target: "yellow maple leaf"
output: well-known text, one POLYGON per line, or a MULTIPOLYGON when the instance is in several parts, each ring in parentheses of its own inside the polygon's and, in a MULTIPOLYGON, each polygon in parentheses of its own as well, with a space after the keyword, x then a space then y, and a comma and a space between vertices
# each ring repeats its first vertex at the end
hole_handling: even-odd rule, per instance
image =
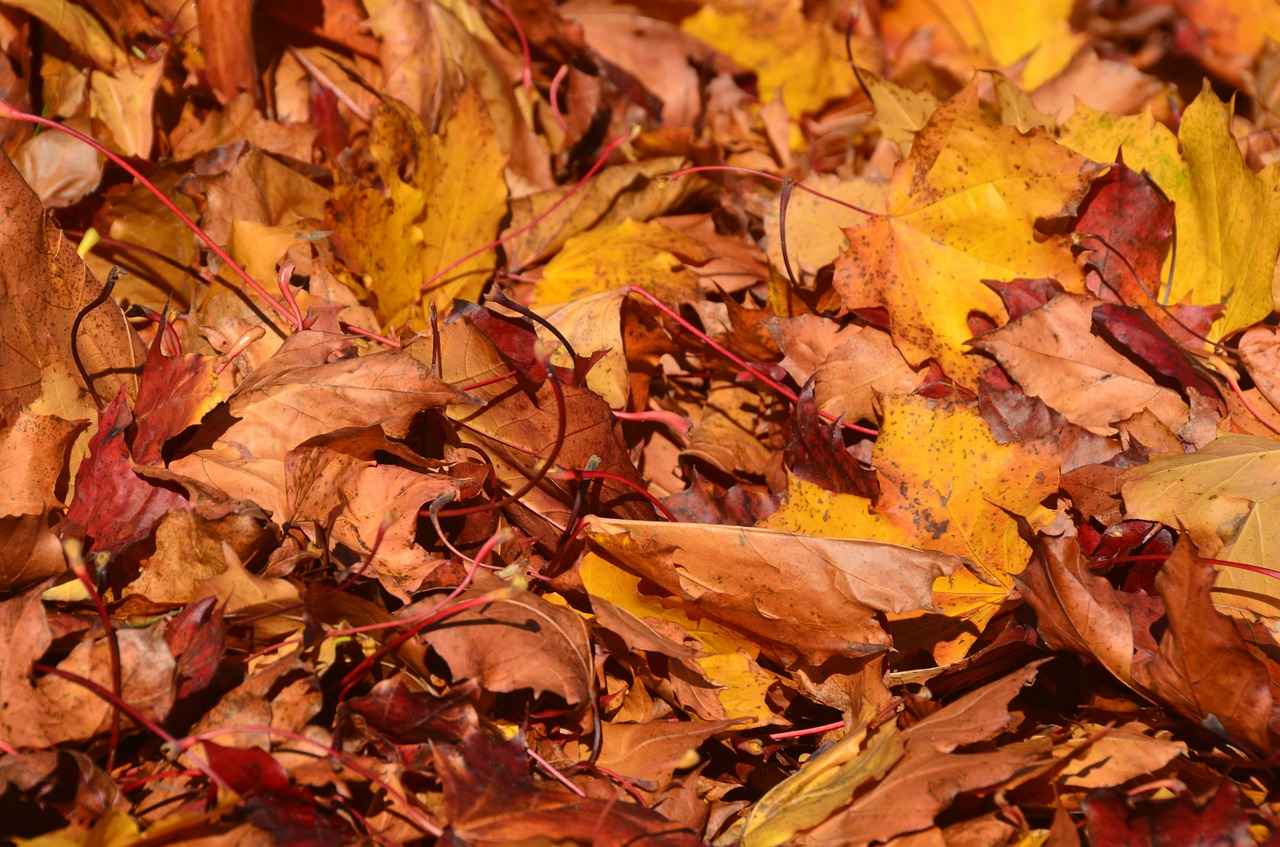
POLYGON ((942 403, 913 395, 884 397, 885 417, 872 457, 882 489, 879 504, 855 495, 834 493, 798 479, 789 480, 786 505, 767 519, 766 527, 825 537, 859 538, 954 554, 972 562, 973 571, 958 570, 933 582, 933 602, 947 617, 902 615, 892 632, 899 650, 909 643, 931 648, 940 665, 959 659, 1008 598, 1015 575, 1025 568, 1030 552, 1011 513, 1023 517, 1035 530, 1047 526, 1055 514, 1040 503, 1058 490, 1059 460, 1056 444, 1050 441, 998 444, 975 409, 963 405, 942 403))
POLYGON ((692 238, 656 222, 643 222, 627 219, 616 224, 599 226, 568 239, 564 246, 546 266, 542 278, 534 288, 533 307, 538 308, 565 303, 634 284, 645 288, 668 302, 681 302, 694 297, 698 291, 698 277, 685 266, 685 262, 704 263, 711 257, 706 247, 692 238))
POLYGON ((904 156, 908 154, 916 134, 927 122, 939 105, 938 99, 928 90, 917 91, 883 78, 865 69, 859 69, 860 80, 871 99, 875 112, 876 123, 884 137, 895 144, 904 156))
POLYGON ((1231 108, 1217 98, 1206 81, 1202 92, 1185 111, 1177 137, 1148 113, 1120 118, 1091 110, 1080 102, 1060 134, 1061 143, 1098 161, 1113 161, 1121 150, 1127 166, 1146 173, 1175 204, 1176 236, 1176 261, 1171 282, 1155 293, 1163 303, 1222 304, 1226 310, 1210 329, 1209 338, 1215 341, 1265 318, 1273 310, 1272 277, 1280 242, 1280 199, 1275 190, 1280 180, 1280 167, 1272 167, 1256 175, 1246 164, 1230 131, 1231 108))
POLYGON ((1031 91, 1064 69, 1087 38, 1084 34, 1072 32, 1069 21, 1074 7, 1074 0, 1044 0, 1034 3, 1008 3, 1001 0, 901 0, 885 8, 882 18, 884 37, 890 43, 905 41, 915 31, 928 27, 934 33, 934 51, 970 50, 989 57, 1002 68, 1010 68, 1025 60, 1021 73, 1022 84, 1031 91))
POLYGON ((994 126, 981 116, 976 81, 939 108, 917 136, 909 157, 898 165, 891 181, 886 213, 845 231, 851 247, 837 260, 834 284, 848 309, 879 307, 888 309, 894 341, 913 367, 933 357, 957 383, 975 386, 981 362, 966 354, 970 313, 979 312, 1002 324, 1008 319, 1002 301, 981 280, 1008 280, 1020 277, 1054 277, 1069 291, 1083 291, 1083 279, 1064 237, 1038 235, 1035 221, 1071 213, 1087 191, 1096 165, 1056 143, 1042 129, 1023 133, 1011 127, 994 126))
POLYGON ((969 558, 988 583, 1012 586, 1011 575, 1023 570, 1029 551, 1010 513, 1022 516, 1034 530, 1047 526, 1055 514, 1040 502, 1057 492, 1059 459, 1055 443, 1045 441, 998 444, 975 408, 911 395, 884 398, 885 418, 871 458, 881 481, 881 496, 876 510, 892 522, 907 529, 914 545, 969 558))
POLYGON ((420 287, 449 265, 495 239, 506 210, 507 193, 503 172, 507 159, 495 138, 493 125, 479 95, 469 87, 461 92, 441 135, 429 135, 418 116, 401 103, 388 99, 375 118, 368 147, 384 190, 379 191, 337 168, 331 211, 337 225, 332 239, 341 259, 364 276, 366 285, 376 297, 378 314, 382 321, 399 324, 423 318, 422 304, 428 299, 446 311, 455 298, 477 300, 497 263, 490 250, 452 269, 431 285, 424 298, 420 287))
POLYGON ((817 112, 828 102, 851 94, 856 89, 856 81, 847 57, 844 39, 832 26, 805 18, 801 0, 781 0, 725 10, 709 3, 681 23, 682 30, 709 43, 746 67, 756 72, 761 100, 770 103, 779 92, 788 114, 797 119, 804 115, 817 112))

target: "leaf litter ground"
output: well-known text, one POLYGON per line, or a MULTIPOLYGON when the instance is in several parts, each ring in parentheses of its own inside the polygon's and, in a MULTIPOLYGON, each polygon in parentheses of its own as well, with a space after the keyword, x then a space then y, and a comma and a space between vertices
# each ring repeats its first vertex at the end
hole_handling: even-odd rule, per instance
POLYGON ((1082 845, 1280 844, 1277 783, 1280 584, 1275 568, 1280 352, 1274 321, 1280 229, 1280 14, 1245 2, 1093 4, 906 1, 854 10, 788 1, 643 4, 409 0, 177 5, 0 2, 0 306, 0 458, 6 489, 0 535, 0 836, 24 845, 125 844, 1082 845))

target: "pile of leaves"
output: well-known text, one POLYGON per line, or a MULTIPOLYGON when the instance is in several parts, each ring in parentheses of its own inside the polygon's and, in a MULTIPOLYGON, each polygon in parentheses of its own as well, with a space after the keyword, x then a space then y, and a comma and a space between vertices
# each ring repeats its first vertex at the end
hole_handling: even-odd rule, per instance
POLYGON ((0 448, 0 836, 27 845, 229 844, 972 845, 1280 844, 1277 689, 1280 678, 1280 349, 1280 287, 1280 6, 1245 0, 901 0, 891 3, 552 0, 3 0, 0 10, 0 448))

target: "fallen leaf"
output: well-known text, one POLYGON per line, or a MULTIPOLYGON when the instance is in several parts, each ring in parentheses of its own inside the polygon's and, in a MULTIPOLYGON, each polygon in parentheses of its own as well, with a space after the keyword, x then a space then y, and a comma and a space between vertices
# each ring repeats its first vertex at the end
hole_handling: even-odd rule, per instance
POLYGON ((494 240, 507 210, 507 190, 501 174, 507 159, 494 139, 492 123, 478 94, 469 88, 462 92, 441 134, 429 134, 419 118, 402 104, 387 99, 375 119, 370 145, 382 191, 340 170, 330 208, 335 227, 334 246, 339 256, 366 279, 364 284, 375 294, 379 316, 385 322, 424 321, 424 297, 446 311, 454 298, 477 299, 494 268, 493 254, 485 252, 452 269, 449 264, 494 240))
POLYGON ((93 390, 99 398, 110 399, 124 386, 131 396, 138 388, 135 373, 144 355, 142 346, 113 303, 91 309, 80 324, 78 336, 73 340, 71 331, 79 313, 97 299, 102 287, 88 272, 55 219, 50 216, 7 158, 0 161, 0 199, 6 211, 0 224, 0 248, 8 258, 0 270, 0 338, 4 338, 10 351, 0 371, 0 393, 6 404, 21 407, 40 396, 42 372, 50 366, 61 366, 72 375, 80 372, 71 351, 73 342, 77 347, 93 390))
MULTIPOLYGON (((1186 529, 1198 550, 1209 556, 1265 567, 1273 565, 1270 517, 1280 505, 1280 486, 1269 467, 1280 459, 1280 446, 1270 438, 1225 434, 1194 454, 1159 457, 1147 464, 1127 470, 1123 490, 1126 517, 1151 520, 1186 529)), ((1256 612, 1271 618, 1280 613, 1280 596, 1274 578, 1238 568, 1220 567, 1214 589, 1214 602, 1224 609, 1256 612)))
POLYGON ((887 636, 874 620, 873 611, 902 613, 934 609, 927 587, 940 575, 953 572, 960 564, 955 557, 886 544, 851 540, 807 538, 789 533, 747 528, 652 523, 592 518, 586 530, 593 543, 638 575, 647 578, 708 616, 760 638, 784 662, 804 661, 815 666, 834 656, 877 652, 889 646, 887 636), (864 617, 852 615, 851 609, 864 609, 864 617))
POLYGON ((631 285, 642 287, 657 295, 665 302, 678 302, 692 299, 698 288, 697 277, 684 265, 705 263, 710 257, 704 247, 691 238, 655 222, 643 223, 628 218, 613 226, 596 226, 586 233, 569 238, 559 252, 544 268, 542 277, 535 289, 533 305, 539 307, 568 302, 631 285))
POLYGON ((571 195, 569 188, 558 188, 514 200, 511 204, 511 220, 502 235, 511 266, 517 272, 553 255, 564 246, 568 239, 599 226, 620 223, 625 220, 648 221, 679 205, 697 192, 701 184, 697 177, 686 177, 668 185, 659 178, 673 172, 685 163, 680 157, 665 157, 634 164, 619 165, 603 168, 593 180, 571 195))
POLYGON ((703 617, 695 606, 642 591, 640 578, 596 553, 588 553, 579 564, 579 576, 591 597, 592 607, 601 622, 621 635, 632 648, 668 655, 704 678, 706 687, 715 689, 689 701, 685 705, 708 712, 711 720, 729 719, 763 726, 778 721, 767 703, 768 689, 777 683, 777 676, 759 666, 759 645, 714 620, 703 617))
MULTIPOLYGON (((585 622, 573 610, 553 604, 529 592, 513 592, 508 596, 494 596, 491 602, 460 612, 424 632, 423 640, 445 660, 455 678, 473 679, 485 690, 503 692, 531 688, 535 695, 547 692, 557 694, 572 707, 591 697, 592 654, 585 622)), ((459 596, 458 603, 506 588, 504 581, 478 573, 473 587, 459 596)), ((410 605, 403 614, 410 617, 417 608, 410 605)))
POLYGON ((1177 236, 1177 268, 1172 281, 1157 292, 1161 302, 1225 306, 1225 313, 1215 322, 1209 336, 1213 341, 1253 323, 1270 310, 1271 273, 1280 247, 1280 215, 1277 211, 1273 171, 1255 175, 1245 163, 1229 130, 1230 109, 1206 87, 1187 109, 1177 138, 1149 114, 1120 119, 1080 107, 1063 128, 1062 143, 1099 161, 1110 161, 1121 149, 1127 166, 1147 173, 1174 204, 1177 236))
POLYGON ((980 362, 964 355, 963 347, 970 337, 969 313, 980 312, 1000 324, 1007 318, 1002 303, 980 280, 1050 276, 1069 290, 1082 290, 1082 280, 1063 238, 1038 236, 1034 229, 1037 219, 1069 214, 1084 195, 1094 165, 1053 142, 1040 130, 1024 135, 1011 128, 992 126, 979 113, 976 84, 969 87, 939 108, 917 136, 909 157, 893 171, 885 213, 845 231, 851 247, 836 262, 835 286, 847 309, 881 307, 888 310, 895 342, 913 368, 932 357, 960 384, 976 385, 980 362), (992 148, 1005 151, 999 159, 988 154, 992 148))
POLYGON ((1029 396, 1038 397, 1072 423, 1099 434, 1115 433, 1115 423, 1146 409, 1175 433, 1187 420, 1188 406, 1175 391, 1158 384, 1152 377, 1092 331, 1093 311, 1102 301, 1065 293, 1039 309, 973 341, 973 348, 990 353, 1029 396))
POLYGON ((990 0, 969 3, 962 0, 940 0, 935 4, 925 0, 906 0, 895 5, 884 15, 885 40, 896 42, 903 40, 919 27, 929 27, 942 52, 964 48, 988 57, 1001 67, 1021 66, 1022 85, 1029 90, 1033 90, 1063 69, 1084 41, 1083 35, 1073 32, 1070 21, 1073 5, 1067 0, 1057 0, 1014 9, 990 0))
POLYGON ((898 740, 905 752, 890 771, 868 792, 792 842, 805 845, 845 844, 864 845, 927 828, 960 794, 990 790, 1038 766, 1049 744, 1012 745, 990 751, 956 752, 957 748, 981 741, 1006 728, 1013 717, 1007 707, 1010 700, 1036 677, 1036 664, 973 691, 901 733, 898 740))
POLYGON ((849 65, 844 44, 833 28, 821 21, 807 19, 800 0, 772 0, 764 3, 736 7, 730 3, 706 5, 681 23, 681 30, 714 46, 757 74, 762 99, 767 102, 779 94, 793 119, 815 112, 829 101, 848 95, 854 90, 856 83, 849 65))

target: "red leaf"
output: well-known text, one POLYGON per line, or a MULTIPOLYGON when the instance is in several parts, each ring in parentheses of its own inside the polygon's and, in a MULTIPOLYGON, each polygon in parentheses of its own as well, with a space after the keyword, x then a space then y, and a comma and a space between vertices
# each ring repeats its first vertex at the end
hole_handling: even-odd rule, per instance
POLYGON ((91 551, 117 553, 149 535, 154 524, 170 510, 190 508, 188 501, 181 495, 139 477, 134 470, 125 434, 133 421, 122 389, 102 415, 98 430, 90 441, 91 456, 81 466, 76 478, 75 497, 67 516, 69 521, 84 528, 84 533, 92 540, 91 551))

